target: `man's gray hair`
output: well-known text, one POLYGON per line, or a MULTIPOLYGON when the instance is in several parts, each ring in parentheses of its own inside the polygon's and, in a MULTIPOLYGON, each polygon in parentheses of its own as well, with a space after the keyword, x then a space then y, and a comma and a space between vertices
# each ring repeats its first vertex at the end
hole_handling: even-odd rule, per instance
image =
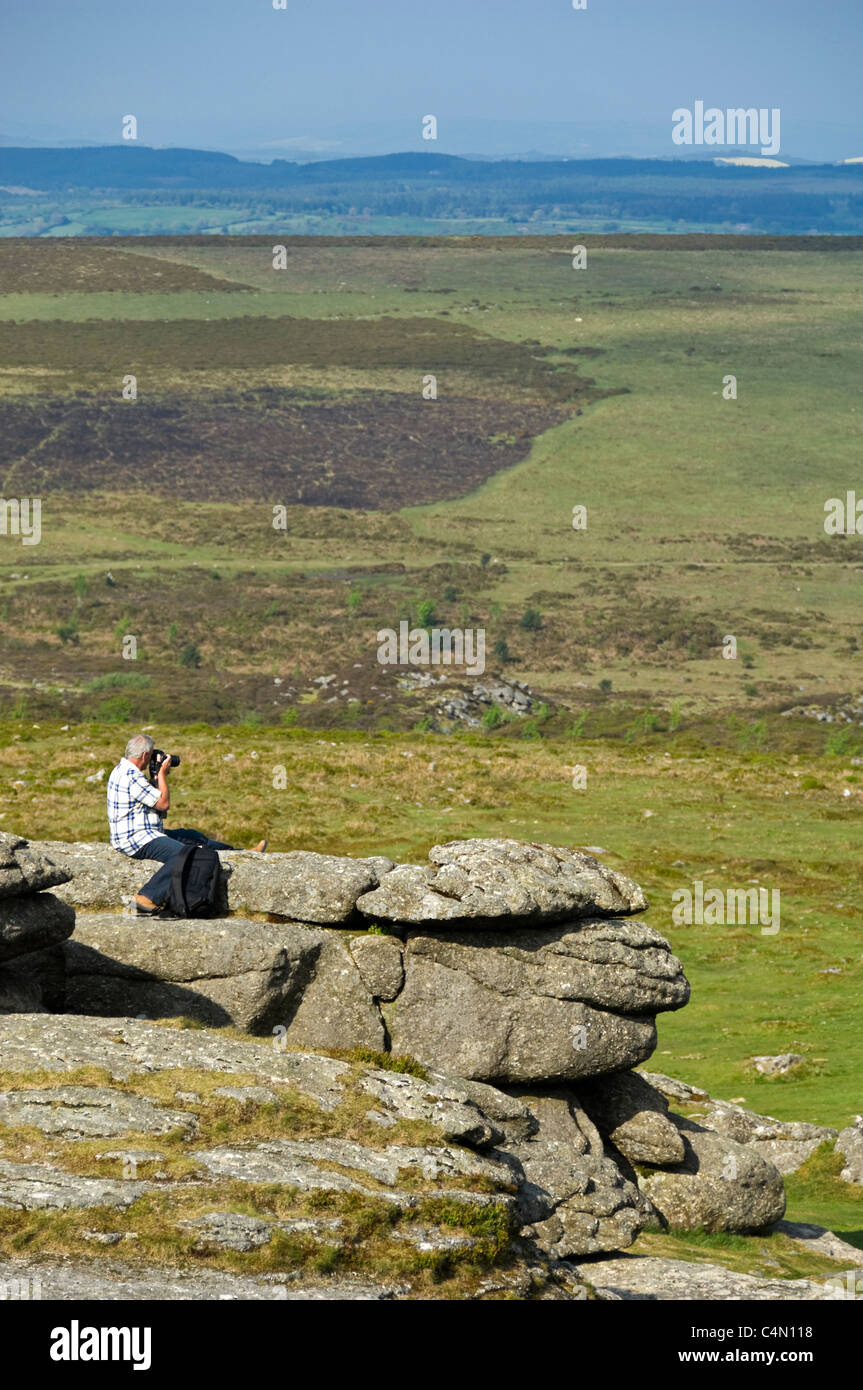
POLYGON ((155 746, 154 740, 146 734, 137 734, 128 741, 125 751, 125 757, 130 760, 136 759, 145 753, 149 755, 153 750, 155 746))

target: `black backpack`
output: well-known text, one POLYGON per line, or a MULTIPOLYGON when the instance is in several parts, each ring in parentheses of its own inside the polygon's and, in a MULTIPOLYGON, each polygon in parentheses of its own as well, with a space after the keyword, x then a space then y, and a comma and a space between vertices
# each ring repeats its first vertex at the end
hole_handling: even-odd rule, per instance
POLYGON ((168 897, 164 905, 165 916, 194 917, 210 916, 216 914, 221 878, 221 865, 217 852, 210 847, 190 845, 175 857, 168 897))

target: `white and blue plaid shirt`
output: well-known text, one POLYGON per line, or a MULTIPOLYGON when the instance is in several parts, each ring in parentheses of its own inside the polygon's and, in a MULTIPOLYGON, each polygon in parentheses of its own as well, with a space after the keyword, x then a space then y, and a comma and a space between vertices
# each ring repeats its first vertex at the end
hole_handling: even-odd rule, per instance
POLYGON ((160 798, 160 792, 131 761, 124 757, 113 770, 107 783, 107 807, 111 846, 125 854, 132 855, 152 840, 164 833, 161 816, 151 809, 160 798))

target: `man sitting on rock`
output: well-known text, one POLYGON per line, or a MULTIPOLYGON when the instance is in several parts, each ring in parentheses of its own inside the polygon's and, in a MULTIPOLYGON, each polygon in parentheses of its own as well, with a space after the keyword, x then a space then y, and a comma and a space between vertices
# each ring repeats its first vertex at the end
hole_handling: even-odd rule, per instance
MULTIPOLYGON (((141 733, 129 740, 124 756, 111 773, 107 786, 107 805, 111 846, 128 857, 160 861, 162 866, 130 901, 128 911, 148 916, 160 912, 167 901, 173 869, 173 860, 190 844, 225 850, 235 848, 229 844, 211 839, 198 830, 187 828, 168 830, 163 827, 163 818, 171 805, 167 779, 171 766, 171 756, 164 757, 157 770, 156 785, 145 775, 155 746, 153 739, 141 733)), ((264 853, 268 843, 264 838, 255 847, 255 852, 264 853)))

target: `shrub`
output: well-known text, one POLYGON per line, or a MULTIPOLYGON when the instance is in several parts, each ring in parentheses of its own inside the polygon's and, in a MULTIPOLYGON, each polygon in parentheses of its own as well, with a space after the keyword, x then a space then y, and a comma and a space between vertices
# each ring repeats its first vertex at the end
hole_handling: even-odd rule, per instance
POLYGON ((202 657, 200 651, 195 643, 188 643, 183 648, 179 655, 179 660, 180 664, 188 669, 195 669, 199 668, 202 662, 202 657))
POLYGON ((519 625, 523 630, 530 631, 536 631, 542 628, 543 624, 541 613, 537 609, 529 607, 525 611, 519 621, 519 625))
POLYGON ((493 655, 494 659, 503 664, 508 663, 511 659, 510 653, 507 641, 502 638, 496 641, 493 648, 493 655))
POLYGON ((627 731, 625 736, 626 742, 631 742, 633 738, 641 734, 647 734, 655 732, 659 726, 659 719, 655 712, 647 710, 643 712, 633 723, 627 731))
POLYGON ((417 616, 419 626, 424 628, 429 626, 433 623, 434 617, 434 603, 430 600, 423 600, 417 604, 417 616))
POLYGON ((95 712, 97 721, 108 723, 128 723, 132 716, 132 703, 126 695, 114 695, 101 703, 95 712))
POLYGON ((488 730, 492 730, 499 727, 504 721, 504 713, 500 706, 496 704, 492 704, 485 712, 482 717, 483 726, 488 730))
POLYGON ((612 680, 604 677, 599 683, 599 688, 602 693, 610 693, 612 689, 612 680))
POLYGON ((63 644, 68 642, 74 645, 78 645, 79 639, 77 621, 73 619, 68 622, 60 625, 55 629, 57 635, 63 644))
POLYGON ((831 731, 826 739, 825 750, 829 755, 841 756, 847 754, 853 754, 856 750, 858 745, 851 730, 847 728, 839 728, 831 731))
POLYGON ((89 694, 104 690, 121 689, 144 689, 150 687, 153 679, 148 675, 132 671, 118 671, 94 678, 87 685, 85 689, 89 694))
POLYGON ((767 734, 766 721, 762 719, 752 722, 748 729, 744 731, 738 742, 739 750, 743 752, 763 748, 765 744, 767 734))

